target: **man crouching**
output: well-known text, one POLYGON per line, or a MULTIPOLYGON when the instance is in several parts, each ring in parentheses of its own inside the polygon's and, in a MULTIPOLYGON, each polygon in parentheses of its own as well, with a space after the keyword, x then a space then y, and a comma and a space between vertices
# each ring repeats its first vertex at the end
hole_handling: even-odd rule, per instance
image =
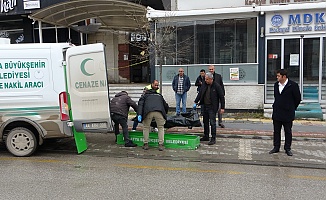
MULTIPOLYGON (((162 95, 158 93, 155 90, 151 89, 146 91, 144 95, 139 99, 138 106, 137 118, 139 122, 143 122, 143 130, 144 144, 143 148, 144 150, 148 150, 149 134, 150 125, 152 121, 152 119, 155 119, 158 128, 159 148, 158 146, 159 151, 163 151, 164 149, 163 145, 164 141, 164 125, 166 121, 167 117, 166 113, 167 113, 169 107, 162 95)), ((158 81, 153 82, 156 83, 158 87, 158 81)))

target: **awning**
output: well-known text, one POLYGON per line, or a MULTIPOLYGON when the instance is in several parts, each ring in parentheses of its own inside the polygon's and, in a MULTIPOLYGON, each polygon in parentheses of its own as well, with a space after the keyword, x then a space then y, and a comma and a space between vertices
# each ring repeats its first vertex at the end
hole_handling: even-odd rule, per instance
MULTIPOLYGON (((28 16, 33 20, 48 23, 54 25, 68 27, 73 27, 79 22, 90 19, 95 19, 96 23, 89 26, 96 26, 96 30, 134 30, 143 28, 148 22, 146 15, 146 7, 142 5, 121 0, 69 0, 69 1, 60 3, 41 9, 34 13, 28 16)), ((79 31, 84 32, 88 32, 87 27, 80 27, 79 31)))

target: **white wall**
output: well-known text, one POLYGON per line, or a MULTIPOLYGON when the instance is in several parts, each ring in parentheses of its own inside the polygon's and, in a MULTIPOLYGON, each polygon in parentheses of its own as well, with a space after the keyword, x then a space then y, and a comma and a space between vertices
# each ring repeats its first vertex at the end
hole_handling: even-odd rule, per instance
POLYGON ((262 5, 260 6, 273 5, 288 4, 309 3, 323 2, 326 0, 316 0, 312 1, 302 0, 282 0, 278 1, 264 0, 232 0, 228 1, 216 0, 206 0, 202 1, 194 0, 171 0, 172 4, 173 5, 174 5, 175 10, 188 10, 205 9, 226 8, 234 7, 251 6, 254 4, 257 6, 262 5))
MULTIPOLYGON (((226 109, 263 109, 264 101, 264 85, 225 85, 225 89, 226 109)), ((171 85, 163 86, 163 90, 162 90, 165 101, 166 100, 170 107, 175 107, 176 105, 175 98, 175 94, 173 90, 171 85)), ((192 86, 188 92, 187 101, 187 107, 188 109, 192 108, 195 99, 197 94, 197 86, 192 86)))

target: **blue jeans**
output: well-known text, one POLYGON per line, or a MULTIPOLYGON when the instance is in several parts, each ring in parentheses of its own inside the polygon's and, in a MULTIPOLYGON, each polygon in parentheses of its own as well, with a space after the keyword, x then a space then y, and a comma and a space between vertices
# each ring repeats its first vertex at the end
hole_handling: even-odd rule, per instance
POLYGON ((182 113, 186 113, 186 106, 187 96, 187 92, 186 92, 182 94, 179 94, 175 93, 176 103, 176 113, 177 115, 180 114, 180 103, 182 99, 182 113))

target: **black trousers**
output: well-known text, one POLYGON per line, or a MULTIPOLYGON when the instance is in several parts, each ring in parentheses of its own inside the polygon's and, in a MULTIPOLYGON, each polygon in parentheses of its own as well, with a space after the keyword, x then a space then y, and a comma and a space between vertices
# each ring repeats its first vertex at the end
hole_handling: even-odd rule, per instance
POLYGON ((209 138, 209 125, 211 125, 211 130, 212 140, 216 140, 216 112, 213 111, 213 107, 210 105, 204 105, 203 121, 204 125, 204 137, 209 138))
POLYGON ((111 117, 114 123, 114 129, 116 137, 120 132, 119 129, 119 125, 121 125, 123 132, 124 139, 125 143, 128 143, 129 141, 129 134, 128 130, 127 117, 124 116, 119 114, 111 113, 111 117))
POLYGON ((218 124, 222 124, 223 120, 222 119, 222 113, 220 112, 221 106, 220 102, 219 104, 219 107, 217 115, 218 115, 218 124))
POLYGON ((279 149, 281 145, 281 132, 282 126, 284 127, 285 137, 284 151, 285 150, 291 150, 292 138, 292 131, 293 121, 287 122, 273 120, 273 125, 274 129, 273 140, 274 148, 279 149))

